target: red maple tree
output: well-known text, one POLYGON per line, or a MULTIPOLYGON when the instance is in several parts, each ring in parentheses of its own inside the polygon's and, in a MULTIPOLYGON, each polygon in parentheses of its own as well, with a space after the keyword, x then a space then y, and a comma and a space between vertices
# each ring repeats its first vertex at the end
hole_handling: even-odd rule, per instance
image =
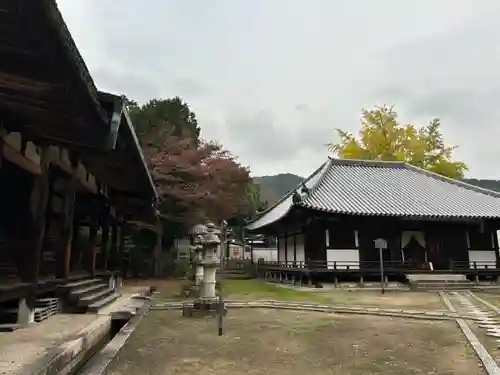
POLYGON ((164 139, 161 151, 156 151, 151 157, 153 173, 157 183, 161 201, 160 209, 165 219, 195 223, 204 218, 218 222, 237 213, 246 195, 246 190, 251 180, 248 168, 241 165, 231 153, 215 142, 201 142, 199 146, 194 145, 191 139, 185 139, 168 134, 164 139))

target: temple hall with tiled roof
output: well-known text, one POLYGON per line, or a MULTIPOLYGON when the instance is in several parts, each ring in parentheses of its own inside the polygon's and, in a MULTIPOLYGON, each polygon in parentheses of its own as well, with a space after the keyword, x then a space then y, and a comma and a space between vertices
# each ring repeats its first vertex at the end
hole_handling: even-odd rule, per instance
POLYGON ((396 273, 416 271, 446 271, 486 270, 495 273, 499 264, 497 231, 500 227, 500 192, 486 189, 465 182, 447 178, 402 162, 374 161, 330 158, 298 186, 283 197, 272 206, 247 223, 247 230, 278 236, 278 261, 289 267, 303 267, 306 261, 315 262, 318 268, 350 271, 379 268, 379 253, 375 247, 374 240, 381 238, 387 242, 387 248, 383 253, 383 262, 396 273))

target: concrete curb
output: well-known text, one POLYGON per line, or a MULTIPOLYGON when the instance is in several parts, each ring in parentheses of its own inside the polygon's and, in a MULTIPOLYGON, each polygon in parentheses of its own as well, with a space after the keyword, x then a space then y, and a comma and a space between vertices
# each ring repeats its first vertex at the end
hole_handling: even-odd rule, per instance
MULTIPOLYGON (((497 365, 495 361, 470 328, 464 319, 459 318, 455 319, 457 324, 476 353, 481 361, 485 369, 489 375, 500 375, 500 369, 497 365)), ((457 311, 451 302, 443 292, 438 292, 443 301, 450 311, 456 313, 457 311)))
POLYGON ((143 304, 137 311, 136 315, 132 317, 106 345, 103 349, 94 355, 84 366, 78 373, 78 375, 105 375, 109 366, 118 355, 132 334, 135 329, 150 309, 150 303, 149 298, 145 298, 143 304))
MULTIPOLYGON (((226 301, 227 308, 266 308, 283 309, 299 311, 313 311, 331 313, 347 313, 371 315, 389 316, 421 319, 442 320, 452 320, 459 317, 464 319, 479 320, 477 316, 463 314, 451 313, 448 311, 429 311, 417 310, 395 309, 384 309, 359 306, 333 306, 316 304, 304 303, 286 302, 270 300, 262 301, 232 301, 226 301)), ((192 302, 186 301, 184 302, 172 302, 152 305, 150 310, 182 309, 183 304, 192 302)))
POLYGON ((28 368, 13 372, 13 375, 65 375, 71 373, 85 357, 93 347, 105 339, 111 327, 111 317, 107 316, 103 316, 98 318, 89 325, 76 334, 74 338, 61 344, 54 348, 28 368))

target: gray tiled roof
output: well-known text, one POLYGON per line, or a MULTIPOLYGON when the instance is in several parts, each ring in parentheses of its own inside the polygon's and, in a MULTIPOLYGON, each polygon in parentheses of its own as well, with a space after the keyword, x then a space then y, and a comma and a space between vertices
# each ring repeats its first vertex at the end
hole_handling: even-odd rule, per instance
MULTIPOLYGON (((500 218, 500 193, 441 176, 401 162, 368 161, 339 159, 330 159, 320 170, 308 195, 304 197, 301 203, 295 205, 332 213, 371 216, 395 216, 427 219, 438 218, 474 218, 479 219, 500 218)), ((291 199, 294 191, 300 192, 300 187, 286 195, 288 203, 285 211, 281 206, 280 215, 273 214, 279 204, 283 205, 283 199, 256 220, 249 224, 248 229, 255 229, 269 224, 284 216, 294 205, 291 199)))

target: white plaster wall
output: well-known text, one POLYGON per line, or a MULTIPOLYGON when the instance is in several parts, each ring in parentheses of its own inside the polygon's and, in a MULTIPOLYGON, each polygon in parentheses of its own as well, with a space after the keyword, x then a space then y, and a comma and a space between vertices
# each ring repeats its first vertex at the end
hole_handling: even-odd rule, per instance
POLYGON ((487 268, 485 267, 491 268, 495 267, 496 263, 496 257, 495 250, 469 250, 468 252, 469 256, 470 268, 474 268, 474 262, 476 262, 477 268, 487 268))
POLYGON ((253 258, 254 262, 258 262, 259 258, 263 258, 265 262, 266 261, 277 261, 278 259, 278 253, 276 248, 262 248, 258 249, 254 249, 253 252, 253 258))
POLYGON ((348 265, 350 269, 359 269, 359 249, 327 249, 327 260, 329 269, 334 269, 334 261, 342 263, 337 265, 337 269, 346 269, 348 265))
POLYGON ((284 237, 280 237, 278 240, 278 247, 279 255, 278 257, 279 261, 284 262, 285 260, 285 239, 284 237))
POLYGON ((294 260, 294 237, 293 235, 289 235, 287 239, 287 258, 288 262, 293 262, 294 260))
POLYGON ((302 234, 298 234, 296 237, 296 261, 299 262, 305 262, 306 258, 305 260, 304 240, 304 235, 302 234))

